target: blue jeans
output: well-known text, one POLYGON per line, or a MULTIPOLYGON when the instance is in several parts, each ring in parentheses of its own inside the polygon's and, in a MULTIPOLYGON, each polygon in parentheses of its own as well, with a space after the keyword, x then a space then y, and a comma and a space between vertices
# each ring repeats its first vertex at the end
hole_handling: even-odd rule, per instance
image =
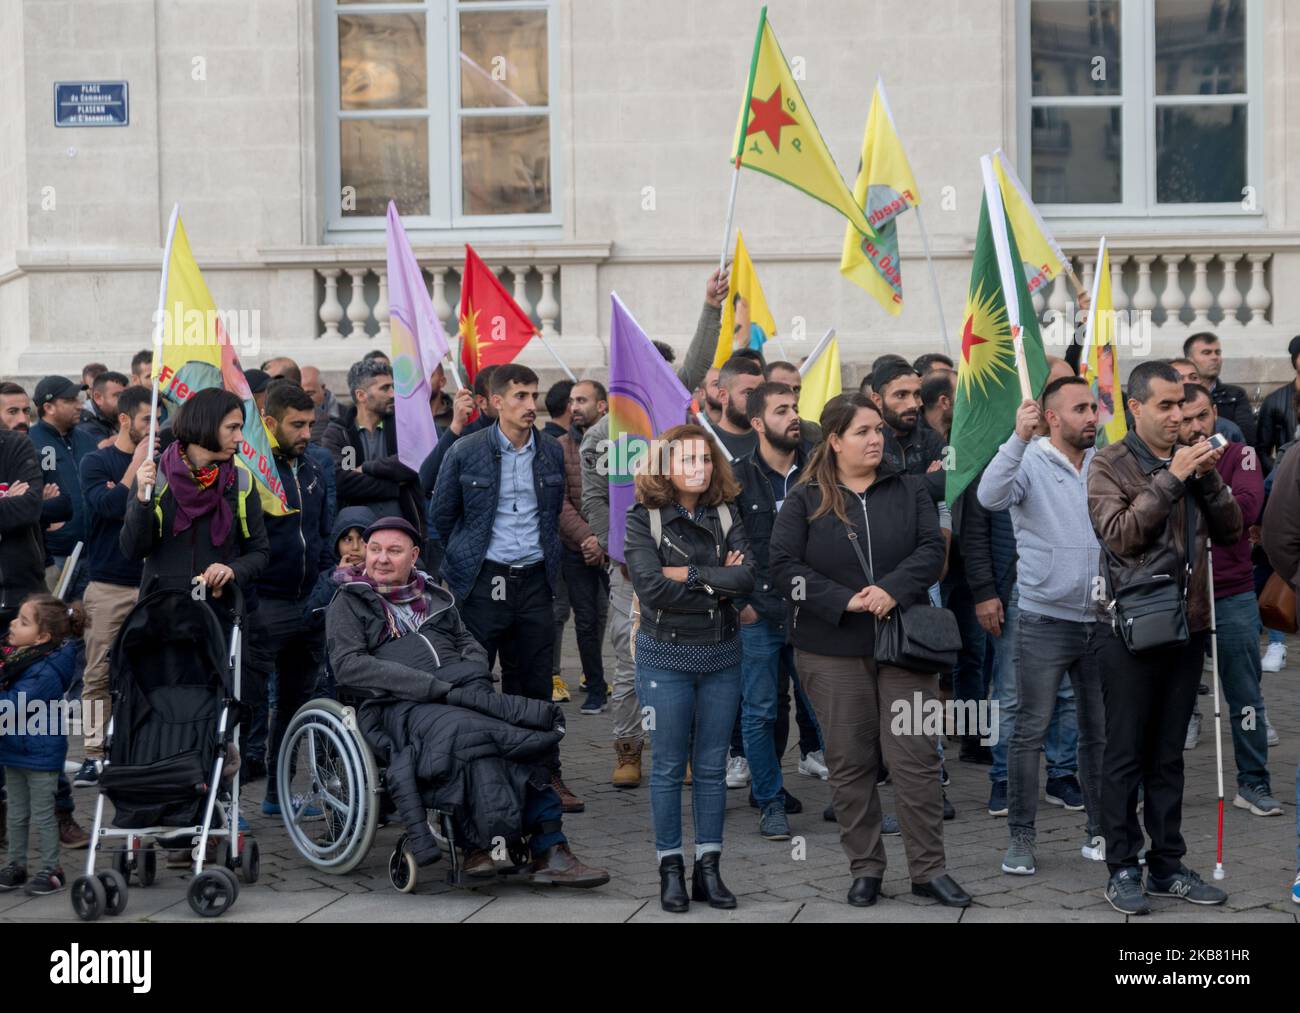
POLYGON ((1242 787, 1256 785, 1269 786, 1267 733, 1264 717, 1265 707, 1260 687, 1262 672, 1258 645, 1261 626, 1257 601, 1253 592, 1245 592, 1215 601, 1219 675, 1227 705, 1225 714, 1230 724, 1238 785, 1242 787))
POLYGON ((692 769, 692 802, 696 848, 706 850, 721 850, 726 803, 725 767, 730 736, 741 693, 741 669, 739 665, 714 673, 684 673, 637 663, 637 693, 650 727, 652 745, 651 804, 656 850, 660 855, 682 852, 681 792, 688 758, 692 769))
POLYGON ((793 650, 785 644, 785 632, 762 618, 739 627, 743 658, 741 682, 741 723, 746 757, 750 765, 752 794, 760 807, 782 797, 783 781, 774 738, 777 710, 779 666, 782 654, 793 650))
MULTIPOLYGON (((1014 648, 1018 637, 1020 615, 1018 589, 1013 587, 1005 614, 1001 637, 992 639, 995 659, 994 671, 993 698, 999 703, 996 721, 997 741, 991 748, 993 760, 989 774, 992 784, 1008 781, 1007 759, 1018 707, 1014 648)), ((1073 689, 1069 680, 1062 680, 1044 745, 1049 780, 1077 774, 1078 730, 1073 689)))

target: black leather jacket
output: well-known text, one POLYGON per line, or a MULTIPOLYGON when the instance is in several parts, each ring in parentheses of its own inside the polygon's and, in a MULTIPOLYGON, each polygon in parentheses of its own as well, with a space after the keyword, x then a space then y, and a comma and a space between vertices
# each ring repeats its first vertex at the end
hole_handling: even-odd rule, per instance
POLYGON ((652 541, 649 510, 639 503, 628 512, 624 552, 625 561, 640 604, 640 631, 658 640, 682 644, 705 645, 722 643, 737 635, 737 610, 733 599, 752 593, 755 583, 755 566, 744 524, 733 504, 707 509, 701 524, 685 519, 671 506, 660 510, 663 536, 658 546, 652 541), (663 567, 695 566, 698 582, 693 586, 664 577, 663 567), (718 511, 722 508, 732 510, 732 523, 724 545, 718 511), (722 564, 730 550, 742 553, 745 558, 741 565, 727 567, 722 564))
POLYGON ((1297 419, 1294 383, 1288 382, 1270 393, 1263 401, 1260 407, 1255 445, 1266 475, 1275 465, 1277 452, 1296 438, 1297 419))

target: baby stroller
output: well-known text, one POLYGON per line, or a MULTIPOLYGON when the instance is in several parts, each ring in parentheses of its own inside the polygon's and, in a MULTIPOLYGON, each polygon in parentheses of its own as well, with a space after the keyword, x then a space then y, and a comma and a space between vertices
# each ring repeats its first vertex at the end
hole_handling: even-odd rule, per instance
POLYGON ((239 832, 238 774, 225 786, 221 775, 239 718, 240 636, 245 604, 238 588, 233 582, 208 602, 194 599, 189 588, 151 590, 133 608, 116 637, 110 655, 111 721, 106 732, 107 759, 102 772, 85 873, 72 884, 71 899, 76 914, 85 921, 122 913, 126 906, 131 872, 143 888, 153 884, 157 873, 157 850, 152 842, 178 834, 192 837, 193 877, 187 895, 192 910, 202 917, 216 917, 228 910, 239 896, 239 881, 232 870, 238 868, 246 884, 257 881, 259 866, 258 844, 239 832), (115 868, 95 872, 96 853, 109 838, 122 838, 122 848, 111 848, 115 868), (229 613, 230 630, 227 646, 217 610, 229 613), (115 807, 111 827, 104 824, 104 798, 115 807), (217 840, 215 860, 208 863, 208 838, 217 840))

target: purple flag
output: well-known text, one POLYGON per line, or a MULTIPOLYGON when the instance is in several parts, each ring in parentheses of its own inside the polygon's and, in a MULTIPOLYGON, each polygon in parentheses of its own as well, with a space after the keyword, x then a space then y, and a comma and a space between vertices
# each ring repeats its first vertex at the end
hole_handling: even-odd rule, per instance
POLYGON ((430 403, 432 395, 430 378, 443 358, 449 356, 448 341, 441 323, 435 313, 418 263, 411 248, 394 203, 390 200, 387 213, 387 273, 390 309, 391 351, 395 397, 398 456, 402 463, 417 471, 437 444, 437 434, 430 403))
POLYGON ((684 422, 691 397, 671 367, 662 357, 616 294, 612 294, 612 307, 610 337, 609 430, 608 474, 610 503, 609 555, 622 562, 627 512, 635 503, 634 470, 638 462, 650 450, 650 441, 666 429, 684 422))

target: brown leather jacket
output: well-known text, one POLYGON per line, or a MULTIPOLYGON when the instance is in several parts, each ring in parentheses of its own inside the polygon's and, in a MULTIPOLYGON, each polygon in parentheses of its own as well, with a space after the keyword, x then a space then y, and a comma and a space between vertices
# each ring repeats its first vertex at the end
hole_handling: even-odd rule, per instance
POLYGON ((577 551, 581 544, 594 533, 582 513, 582 485, 579 447, 580 439, 575 439, 574 431, 570 430, 556 441, 563 447, 564 456, 566 497, 574 510, 562 512, 559 522, 561 540, 565 547, 577 551))
POLYGON ((1206 537, 1223 546, 1234 544, 1243 534, 1243 521, 1239 506, 1215 469, 1202 477, 1180 482, 1135 433, 1130 432, 1122 442, 1098 450, 1090 465, 1088 481, 1089 511, 1097 537, 1118 561, 1118 565, 1102 556, 1102 566, 1108 566, 1112 588, 1126 587, 1135 577, 1159 574, 1181 575, 1185 569, 1186 493, 1194 495, 1196 506, 1195 561, 1188 596, 1188 628, 1194 634, 1210 627, 1206 553, 1206 537))

